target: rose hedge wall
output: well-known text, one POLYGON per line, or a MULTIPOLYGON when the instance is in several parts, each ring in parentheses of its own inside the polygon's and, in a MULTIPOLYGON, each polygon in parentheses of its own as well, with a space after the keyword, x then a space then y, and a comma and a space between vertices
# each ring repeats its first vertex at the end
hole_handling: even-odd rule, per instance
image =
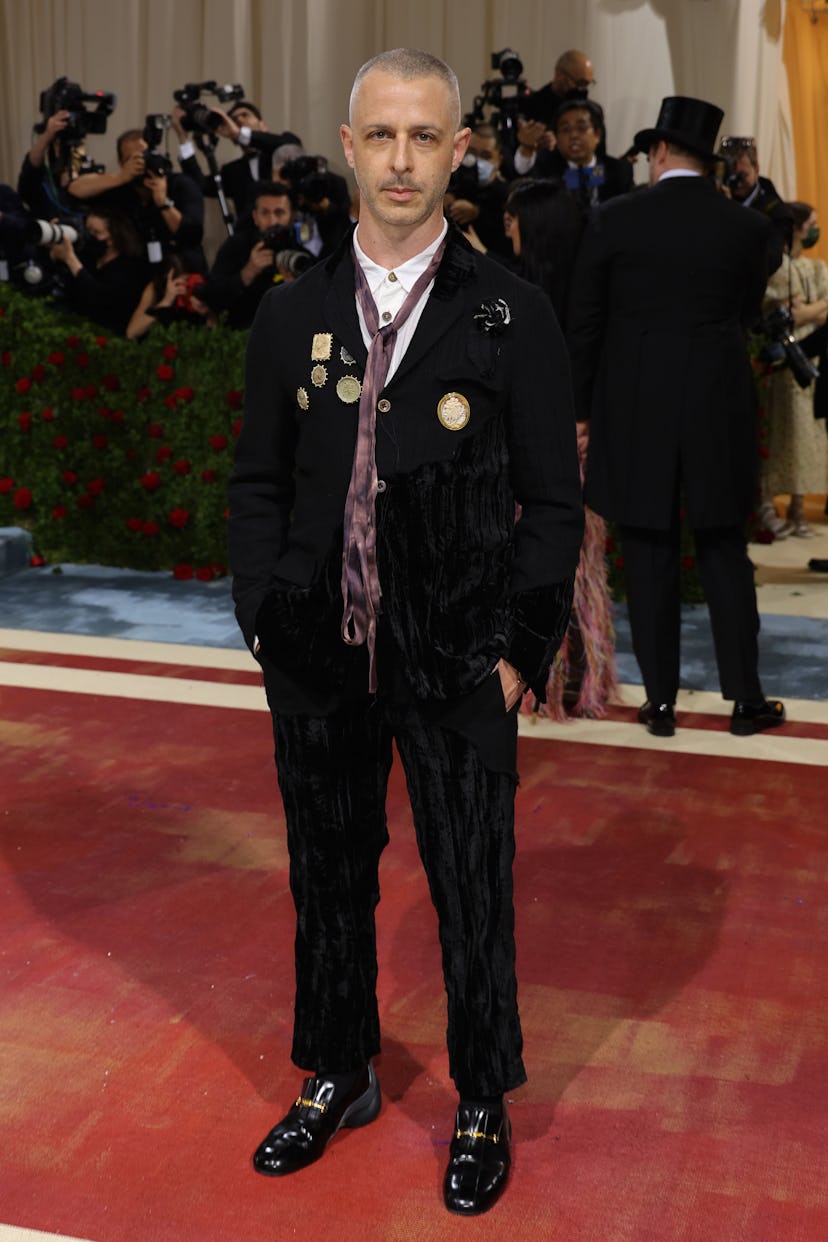
POLYGON ((53 306, 0 285, 0 526, 20 525, 31 531, 37 560, 106 564, 148 570, 172 569, 178 576, 208 579, 226 572, 226 487, 241 416, 245 335, 222 328, 155 327, 141 343, 103 335, 89 322, 61 315, 53 306))

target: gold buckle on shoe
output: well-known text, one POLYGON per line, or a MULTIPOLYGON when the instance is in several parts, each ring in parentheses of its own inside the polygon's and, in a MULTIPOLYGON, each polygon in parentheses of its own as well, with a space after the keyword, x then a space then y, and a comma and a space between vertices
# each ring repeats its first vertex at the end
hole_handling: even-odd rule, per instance
POLYGON ((458 1139, 465 1137, 469 1137, 473 1139, 484 1139, 492 1142, 495 1144, 499 1144, 499 1134, 492 1135, 479 1131, 461 1130, 457 1129, 454 1136, 458 1139))
POLYGON ((303 1107, 316 1109, 323 1114, 327 1111, 329 1105, 317 1102, 317 1101, 300 1096, 295 1100, 295 1107, 303 1107))

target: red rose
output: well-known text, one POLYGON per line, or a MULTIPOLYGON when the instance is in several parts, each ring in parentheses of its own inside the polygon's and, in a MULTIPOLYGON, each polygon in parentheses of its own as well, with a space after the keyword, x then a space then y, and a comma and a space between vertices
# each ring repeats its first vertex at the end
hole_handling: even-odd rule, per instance
POLYGON ((189 519, 189 511, 181 508, 176 508, 168 514, 168 523, 175 528, 180 529, 186 525, 189 519))
POLYGON ((186 475, 190 473, 191 469, 191 463, 186 459, 181 459, 173 463, 172 470, 180 475, 186 475))
POLYGON ((143 525, 142 519, 135 517, 126 518, 126 525, 129 530, 135 532, 141 532, 143 525))
POLYGON ((4 351, 2 355, 2 365, 5 367, 9 367, 12 362, 12 354, 8 351, 4 351))
POLYGON ((162 463, 172 455, 172 449, 166 445, 162 445, 156 450, 155 458, 158 463, 162 463))
POLYGON ((21 431, 28 432, 30 428, 31 420, 31 413, 27 411, 19 415, 17 420, 20 427, 21 431))
POLYGON ((104 389, 108 391, 117 391, 120 387, 120 380, 116 375, 109 373, 103 377, 101 382, 104 389))
POLYGON ((77 497, 76 502, 77 507, 82 510, 91 510, 94 506, 94 498, 87 494, 77 497))
POLYGON ((100 495, 104 488, 105 484, 105 480, 99 477, 89 481, 86 486, 86 491, 89 495, 94 496, 100 495))
POLYGON ((93 446, 99 449, 103 449, 107 447, 108 441, 107 436, 103 434, 97 434, 92 437, 93 446))
POLYGON ((104 348, 108 342, 108 338, 99 336, 95 338, 96 342, 100 348, 104 348))
POLYGON ((211 469, 204 469, 201 473, 202 480, 208 483, 211 483, 215 481, 216 477, 215 471, 211 469))
POLYGON ((154 490, 160 486, 161 478, 157 472, 151 471, 146 473, 141 477, 140 482, 141 486, 148 490, 154 490))
POLYGON ((42 364, 38 363, 34 367, 32 371, 32 379, 37 382, 41 382, 46 376, 46 369, 42 364))
POLYGON ((59 351, 53 351, 48 356, 47 361, 52 365, 57 367, 62 366, 65 362, 65 355, 59 351))
POLYGON ((215 577, 220 577, 225 575, 226 571, 225 566, 221 564, 217 563, 213 563, 210 567, 215 577))
POLYGON ((213 570, 208 566, 202 566, 197 569, 196 574, 196 578, 201 581, 210 581, 213 576, 213 570))
POLYGON ((234 410, 240 408, 242 401, 242 393, 237 390, 228 390, 226 394, 226 400, 229 407, 234 410))
POLYGON ((71 470, 64 471, 62 476, 65 483, 71 486, 77 484, 77 474, 71 470))
POLYGON ((29 377, 22 377, 16 381, 16 391, 21 394, 27 393, 31 387, 31 381, 29 377))
POLYGON ((153 521, 144 521, 141 528, 144 535, 148 537, 153 537, 159 534, 160 529, 157 523, 153 521))
POLYGON ((616 567, 620 570, 624 570, 624 560, 623 556, 618 556, 616 559, 616 567))
POLYGON ((0 478, 0 494, 8 494, 14 486, 14 480, 10 477, 6 477, 0 478))
POLYGON ((90 399, 98 395, 98 391, 97 386, 91 383, 82 390, 85 398, 90 399))
POLYGON ((28 509, 32 503, 32 492, 26 488, 19 488, 15 494, 13 500, 14 507, 20 510, 28 509))
POLYGON ((33 554, 30 559, 30 567, 41 567, 45 565, 45 561, 42 555, 38 554, 33 554))
POLYGON ((58 505, 53 508, 52 513, 53 520, 61 520, 65 518, 67 514, 67 509, 65 505, 58 505))
POLYGON ((79 401, 84 399, 86 390, 81 387, 76 387, 71 390, 71 398, 75 401, 79 401))
POLYGON ((41 418, 45 421, 52 421, 54 416, 52 408, 47 407, 42 410, 41 414, 41 418))
POLYGON ((758 451, 760 456, 766 460, 769 456, 769 451, 766 445, 758 445, 758 451))
POLYGON ((166 364, 160 364, 156 369, 156 374, 159 379, 163 381, 168 381, 174 379, 174 371, 172 367, 166 364))
POLYGON ((681 563, 683 568, 688 571, 694 569, 696 564, 695 558, 693 556, 689 555, 683 558, 681 563))
POLYGON ((105 406, 101 406, 98 411, 99 416, 104 419, 109 419, 110 413, 109 407, 105 406))
POLYGON ((60 451, 66 448, 69 443, 68 437, 62 434, 54 437, 53 443, 54 447, 60 451))
POLYGON ((125 418, 124 410, 116 410, 111 412, 111 420, 117 423, 123 423, 125 418))
POLYGON ((214 435, 209 438, 210 447, 216 451, 223 451, 227 446, 227 438, 223 435, 214 435))
POLYGON ((236 438, 239 435, 242 427, 242 421, 239 417, 233 421, 232 426, 232 433, 236 438))
POLYGON ((173 574, 176 579, 183 580, 190 580, 193 576, 193 569, 191 565, 182 563, 175 566, 173 570, 173 574))
POLYGON ((152 438, 163 438, 163 429, 162 425, 155 423, 148 425, 147 431, 147 435, 152 438))
POLYGON ((79 337, 74 335, 65 337, 65 344, 70 348, 77 348, 81 342, 79 337))
POLYGON ((162 350, 162 356, 170 361, 174 360, 178 352, 177 347, 173 344, 166 344, 162 350))
POLYGON ((139 403, 143 403, 151 396, 151 392, 150 388, 146 386, 143 386, 136 391, 136 401, 139 403))
POLYGON ((165 405, 170 409, 175 409, 177 402, 177 398, 174 393, 170 394, 163 399, 165 405))

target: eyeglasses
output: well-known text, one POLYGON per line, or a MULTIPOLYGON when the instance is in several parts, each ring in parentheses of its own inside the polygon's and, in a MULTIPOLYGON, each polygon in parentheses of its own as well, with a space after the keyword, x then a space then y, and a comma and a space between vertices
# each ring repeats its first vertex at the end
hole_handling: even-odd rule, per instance
POLYGON ((575 134, 583 135, 593 129, 593 125, 588 122, 581 122, 571 126, 560 125, 555 132, 559 136, 569 136, 575 134))
POLYGON ((720 143, 720 152, 723 154, 727 152, 739 152, 755 150, 756 146, 755 139, 751 137, 725 136, 720 143))
POLYGON ((588 89, 597 85, 597 80, 594 79, 576 78, 569 74, 564 72, 562 76, 566 78, 572 85, 580 89, 588 89))

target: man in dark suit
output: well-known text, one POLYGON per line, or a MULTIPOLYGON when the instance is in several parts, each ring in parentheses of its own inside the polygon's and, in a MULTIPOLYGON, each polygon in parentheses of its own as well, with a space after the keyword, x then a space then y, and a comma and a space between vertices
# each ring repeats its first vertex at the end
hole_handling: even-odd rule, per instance
POLYGON ((743 329, 758 313, 766 281, 769 222, 758 213, 746 212, 717 191, 706 175, 722 111, 704 101, 676 97, 664 100, 656 127, 636 135, 636 147, 649 155, 651 187, 598 208, 585 235, 573 278, 569 341, 579 418, 591 418, 585 499, 594 510, 621 525, 629 610, 634 645, 648 697, 638 716, 658 736, 671 736, 675 727, 674 706, 679 684, 679 514, 682 504, 694 534, 698 562, 710 614, 723 697, 735 700, 730 731, 743 736, 783 722, 784 705, 764 698, 758 675, 758 617, 752 567, 747 555, 744 525, 755 501, 757 484, 756 400, 743 329))
POLYGON ((556 115, 553 125, 556 141, 555 150, 539 150, 529 170, 531 177, 559 178, 568 186, 584 216, 591 207, 631 191, 633 184, 632 167, 628 161, 599 154, 604 135, 603 109, 590 99, 563 103, 556 115))
POLYGON ((540 694, 567 620, 582 530, 573 412, 564 343, 545 296, 472 250, 442 216, 443 194, 468 145, 455 74, 429 53, 401 49, 372 59, 357 75, 341 140, 361 193, 360 225, 334 255, 262 302, 249 341, 245 414, 230 491, 230 553, 239 623, 262 665, 273 723, 297 917, 294 1063, 311 1071, 295 1104, 254 1153, 258 1172, 287 1174, 316 1161, 337 1129, 373 1121, 381 1101, 371 1060, 380 1050, 374 917, 378 862, 387 838, 384 803, 393 739, 405 770, 418 843, 438 916, 448 1005, 449 1068, 460 1096, 443 1190, 448 1209, 471 1215, 488 1209, 504 1188, 510 1165, 510 1129, 502 1095, 524 1080, 514 966, 512 871, 517 705, 526 686, 540 694))

